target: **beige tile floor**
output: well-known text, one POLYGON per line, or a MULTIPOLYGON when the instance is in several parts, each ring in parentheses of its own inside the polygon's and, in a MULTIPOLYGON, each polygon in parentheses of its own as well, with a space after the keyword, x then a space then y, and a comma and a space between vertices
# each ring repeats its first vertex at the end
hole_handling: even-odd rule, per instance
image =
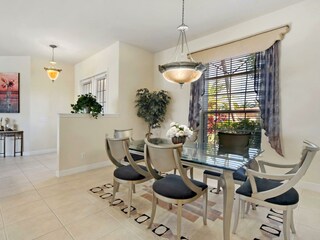
MULTIPOLYGON (((137 186, 137 192, 133 198, 133 204, 137 209, 136 213, 128 219, 118 206, 110 207, 107 200, 103 200, 88 191, 91 188, 112 182, 113 167, 99 169, 60 178, 55 177, 57 158, 56 154, 43 155, 11 158, 13 157, 0 158, 0 240, 26 240, 30 239, 47 240, 68 240, 72 239, 81 240, 117 240, 128 239, 132 240, 153 239, 167 239, 158 237, 143 224, 139 224, 134 221, 135 217, 143 213, 150 215, 151 203, 141 195, 146 186, 137 186)), ((299 207, 295 212, 295 218, 297 234, 292 236, 293 239, 320 239, 320 193, 303 190, 299 190, 301 199, 299 207)), ((282 236, 275 238, 270 237, 262 233, 259 229, 262 223, 267 222, 266 215, 269 210, 258 207, 257 211, 250 211, 249 216, 245 216, 241 221, 236 235, 232 235, 232 239, 236 240, 259 239, 282 239, 282 236)), ((208 226, 203 226, 201 217, 193 223, 183 218, 182 229, 182 235, 190 239, 222 239, 222 220, 208 221, 208 226)), ((176 230, 176 215, 158 207, 155 224, 163 224, 171 229, 174 234, 176 230)), ((222 194, 209 193, 209 199, 216 203, 210 210, 221 211, 222 207, 222 194)), ((120 191, 117 196, 126 202, 127 194, 125 187, 120 187, 120 191)), ((196 178, 201 179, 202 171, 195 171, 196 178)), ((215 185, 213 181, 209 184, 215 185)))

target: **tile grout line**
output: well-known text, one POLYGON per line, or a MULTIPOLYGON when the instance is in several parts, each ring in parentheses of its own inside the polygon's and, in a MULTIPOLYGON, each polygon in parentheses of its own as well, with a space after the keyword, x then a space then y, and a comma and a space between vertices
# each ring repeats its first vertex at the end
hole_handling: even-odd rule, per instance
POLYGON ((5 236, 5 239, 8 239, 7 233, 5 228, 4 221, 2 214, 2 210, 0 209, 1 220, 3 224, 3 228, 5 236))
MULTIPOLYGON (((34 185, 32 181, 28 178, 22 169, 18 166, 17 166, 22 173, 28 180, 30 182, 34 189, 40 197, 41 199, 45 204, 51 212, 57 219, 63 227, 67 232, 72 239, 74 240, 74 238, 64 225, 59 218, 47 203, 43 197, 38 191, 38 190, 34 185)), ((39 238, 57 230, 56 228, 55 230, 48 232, 43 235, 40 236, 36 238, 35 239, 39 238)), ((40 161, 36 160, 34 160, 38 162, 40 161)))

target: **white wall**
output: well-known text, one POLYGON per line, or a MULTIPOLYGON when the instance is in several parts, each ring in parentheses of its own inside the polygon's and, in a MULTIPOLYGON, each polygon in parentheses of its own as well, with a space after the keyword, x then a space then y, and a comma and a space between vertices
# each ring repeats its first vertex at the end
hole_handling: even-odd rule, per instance
POLYGON ((48 59, 32 58, 31 61, 31 72, 30 95, 29 101, 30 103, 30 138, 25 138, 30 144, 30 153, 38 153, 52 151, 57 151, 57 137, 58 113, 70 113, 71 109, 70 103, 73 103, 74 97, 74 70, 73 65, 58 62, 58 67, 63 69, 58 78, 58 79, 53 82, 47 77, 47 74, 42 67, 49 65, 48 59))
MULTIPOLYGON (((24 154, 29 154, 42 153, 56 150, 57 146, 57 114, 61 112, 70 112, 70 105, 73 101, 74 92, 73 67, 72 65, 58 63, 63 70, 54 84, 48 78, 43 68, 49 64, 48 59, 42 59, 32 58, 28 56, 0 56, 0 72, 20 72, 20 113, 9 114, 1 113, 0 117, 8 117, 15 120, 18 125, 18 130, 24 130, 24 154)), ((13 155, 9 144, 7 149, 9 155, 13 155)))
MULTIPOLYGON (((320 123, 320 110, 318 105, 320 84, 319 64, 320 50, 319 46, 320 38, 320 1, 314 0, 308 0, 260 17, 254 19, 223 30, 219 32, 189 42, 190 51, 196 51, 241 38, 276 27, 286 24, 290 24, 291 29, 282 42, 281 51, 281 60, 280 87, 283 148, 285 156, 284 159, 277 155, 270 147, 265 137, 263 137, 263 148, 266 150, 262 157, 267 160, 286 163, 290 161, 294 162, 298 161, 303 139, 307 139, 320 145, 320 132, 318 124, 320 123)), ((155 54, 154 79, 155 86, 165 89, 172 93, 173 99, 172 103, 170 107, 172 111, 169 119, 168 117, 164 129, 168 129, 168 123, 172 120, 187 124, 189 97, 189 85, 186 85, 180 90, 178 85, 165 82, 160 74, 157 70, 157 66, 168 61, 173 53, 173 48, 168 50, 155 54)), ((320 184, 319 172, 320 168, 320 154, 319 152, 303 181, 320 184)))
POLYGON ((135 107, 135 100, 136 90, 142 88, 147 88, 152 91, 153 85, 153 54, 149 52, 144 50, 125 43, 120 43, 120 71, 119 94, 119 98, 120 110, 119 108, 120 117, 124 123, 122 126, 122 128, 126 128, 126 126, 131 126, 134 130, 134 134, 144 137, 148 127, 147 126, 143 119, 137 117, 137 111, 135 107))
POLYGON ((75 69, 76 85, 78 85, 80 79, 106 71, 108 72, 110 85, 108 91, 112 94, 113 98, 112 102, 108 104, 109 108, 109 112, 104 116, 99 116, 97 120, 88 116, 79 114, 61 115, 59 121, 59 169, 58 175, 65 175, 105 165, 107 157, 105 151, 105 135, 113 136, 113 129, 122 129, 133 128, 133 138, 144 138, 147 128, 147 124, 136 116, 136 111, 134 105, 136 90, 145 87, 150 89, 152 85, 153 75, 153 54, 142 49, 123 43, 117 43, 76 65, 75 69))

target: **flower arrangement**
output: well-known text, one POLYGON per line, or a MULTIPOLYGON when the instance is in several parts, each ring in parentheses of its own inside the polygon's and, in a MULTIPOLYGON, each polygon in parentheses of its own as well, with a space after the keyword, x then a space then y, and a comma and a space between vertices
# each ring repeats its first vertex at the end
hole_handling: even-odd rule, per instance
POLYGON ((170 138, 177 137, 191 137, 193 135, 193 131, 185 125, 180 125, 179 123, 173 122, 171 123, 170 124, 170 128, 167 132, 166 136, 170 138))

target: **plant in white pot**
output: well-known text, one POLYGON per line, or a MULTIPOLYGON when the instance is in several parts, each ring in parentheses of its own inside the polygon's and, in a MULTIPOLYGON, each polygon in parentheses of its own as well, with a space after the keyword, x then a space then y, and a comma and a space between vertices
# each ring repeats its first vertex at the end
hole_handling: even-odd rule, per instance
POLYGON ((78 95, 78 99, 76 103, 75 104, 71 104, 72 109, 71 113, 86 113, 91 114, 96 120, 98 116, 101 113, 103 108, 101 104, 97 102, 96 97, 90 93, 86 94, 78 95))

